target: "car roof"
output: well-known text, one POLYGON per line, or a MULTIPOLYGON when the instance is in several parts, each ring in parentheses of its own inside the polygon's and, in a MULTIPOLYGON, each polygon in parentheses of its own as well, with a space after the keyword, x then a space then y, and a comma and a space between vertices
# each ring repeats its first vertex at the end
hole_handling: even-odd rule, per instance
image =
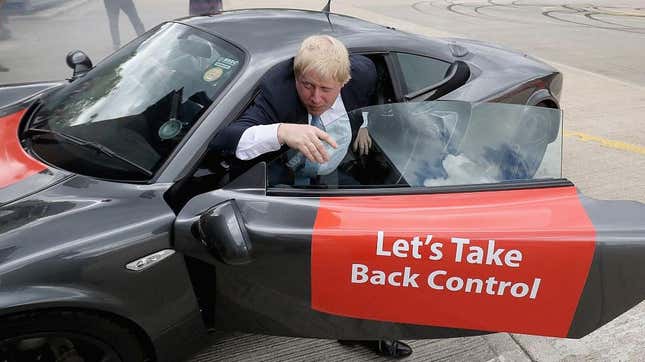
MULTIPOLYGON (((304 37, 315 34, 328 34, 338 38, 350 49, 388 49, 406 47, 414 49, 413 43, 418 45, 420 40, 427 42, 427 46, 440 48, 440 44, 433 44, 429 39, 398 31, 391 28, 348 16, 316 11, 285 9, 250 9, 221 12, 217 14, 185 18, 178 21, 188 25, 193 26, 226 39, 242 48, 253 57, 261 57, 270 56, 274 59, 293 56, 304 37)), ((442 54, 448 47, 441 49, 442 54)))

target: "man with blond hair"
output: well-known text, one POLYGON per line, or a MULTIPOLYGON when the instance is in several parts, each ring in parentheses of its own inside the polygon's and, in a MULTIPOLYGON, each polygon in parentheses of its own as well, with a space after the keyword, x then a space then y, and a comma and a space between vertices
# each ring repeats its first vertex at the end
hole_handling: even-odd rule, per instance
MULTIPOLYGON (((212 143, 212 148, 226 156, 233 156, 246 164, 271 159, 288 149, 299 152, 311 164, 324 164, 330 161, 329 150, 350 146, 340 145, 325 129, 352 110, 370 105, 376 88, 377 75, 375 66, 371 60, 365 56, 349 55, 345 46, 336 38, 326 35, 313 35, 303 41, 294 59, 276 65, 266 74, 261 83, 259 93, 250 107, 237 119, 219 133, 212 143)), ((358 343, 366 345, 382 355, 390 357, 406 357, 413 351, 407 344, 394 340, 366 341, 345 341, 339 341, 346 345, 358 343)), ((371 141, 364 122, 351 122, 350 130, 353 150, 359 154, 368 154, 371 141)))
MULTIPOLYGON (((325 144, 329 145, 327 149, 339 147, 335 140, 323 130, 325 125, 331 123, 351 110, 368 106, 373 96, 377 77, 375 66, 369 58, 362 56, 350 56, 344 45, 334 37, 326 35, 313 35, 303 41, 295 58, 278 64, 267 73, 260 84, 260 92, 250 107, 235 121, 219 133, 212 144, 214 149, 226 155, 235 155, 237 159, 258 161, 271 158, 275 152, 287 147, 300 152, 311 162, 322 163, 329 161, 329 156, 325 144), (312 120, 323 125, 312 124, 312 120)), ((366 128, 353 124, 352 129, 353 149, 360 154, 367 154, 371 141, 366 128)))

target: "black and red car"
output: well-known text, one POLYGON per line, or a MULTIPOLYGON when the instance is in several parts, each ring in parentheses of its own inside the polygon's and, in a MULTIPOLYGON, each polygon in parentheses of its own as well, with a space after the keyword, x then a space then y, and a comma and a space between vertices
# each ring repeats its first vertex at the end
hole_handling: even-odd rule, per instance
POLYGON ((328 13, 291 10, 243 10, 183 19, 159 25, 94 66, 82 52, 71 53, 68 60, 75 71, 70 81, 0 86, 0 361, 54 360, 71 351, 90 361, 178 360, 211 328, 280 335, 338 339, 439 338, 503 331, 572 338, 583 337, 645 299, 645 238, 644 205, 634 202, 598 201, 585 197, 562 174, 562 119, 558 104, 562 77, 556 70, 528 56, 475 41, 425 38, 356 19, 328 13), (352 182, 299 187, 273 178, 267 170, 280 166, 281 159, 258 163, 240 175, 232 175, 229 161, 208 150, 210 140, 245 109, 255 96, 260 79, 272 66, 293 56, 302 38, 315 33, 330 33, 345 42, 351 53, 367 55, 376 65, 379 77, 374 105, 354 112, 367 115, 373 146, 367 158, 349 153, 338 167, 352 182))

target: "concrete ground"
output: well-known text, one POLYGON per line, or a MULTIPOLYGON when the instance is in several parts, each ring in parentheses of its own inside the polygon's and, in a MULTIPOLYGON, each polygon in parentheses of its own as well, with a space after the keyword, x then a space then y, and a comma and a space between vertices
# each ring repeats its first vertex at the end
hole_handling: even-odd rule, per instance
MULTIPOLYGON (((645 202, 645 130, 642 126, 645 112, 645 72, 642 67, 645 54, 645 2, 632 0, 563 1, 545 0, 443 0, 422 1, 349 0, 332 2, 332 11, 354 16, 428 36, 464 37, 490 41, 523 51, 543 59, 563 72, 565 81, 562 102, 565 119, 564 161, 563 172, 585 195, 602 199, 630 199, 645 202)), ((465 338, 410 341, 416 352, 407 360, 530 361, 639 361, 645 359, 645 304, 641 304, 593 333, 579 340, 548 338, 504 333, 465 338)), ((102 0, 69 0, 63 7, 49 9, 27 16, 11 16, 8 23, 14 38, 0 42, 0 64, 10 69, 0 73, 0 83, 63 78, 71 73, 63 61, 67 51, 78 48, 85 50, 96 62, 110 53, 110 40, 102 0)), ((192 357, 191 361, 238 360, 370 360, 379 358, 365 348, 340 346, 336 341, 275 337, 258 335, 217 333, 211 336, 211 345, 192 357)), ((136 0, 137 6, 146 28, 165 20, 187 15, 187 0, 136 0)), ((321 9, 326 1, 295 0, 224 0, 225 9, 248 7, 281 7, 321 9)), ((127 18, 121 16, 122 39, 131 39, 134 35, 127 18)))

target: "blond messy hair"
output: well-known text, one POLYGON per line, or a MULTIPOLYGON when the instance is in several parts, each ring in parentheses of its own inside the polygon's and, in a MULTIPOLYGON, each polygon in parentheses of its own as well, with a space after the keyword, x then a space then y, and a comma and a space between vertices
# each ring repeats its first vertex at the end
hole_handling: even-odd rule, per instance
POLYGON ((326 35, 314 35, 307 38, 303 41, 297 54, 294 59, 294 70, 296 77, 313 70, 320 78, 336 81, 344 85, 350 80, 350 64, 348 51, 342 42, 332 36, 326 35))

